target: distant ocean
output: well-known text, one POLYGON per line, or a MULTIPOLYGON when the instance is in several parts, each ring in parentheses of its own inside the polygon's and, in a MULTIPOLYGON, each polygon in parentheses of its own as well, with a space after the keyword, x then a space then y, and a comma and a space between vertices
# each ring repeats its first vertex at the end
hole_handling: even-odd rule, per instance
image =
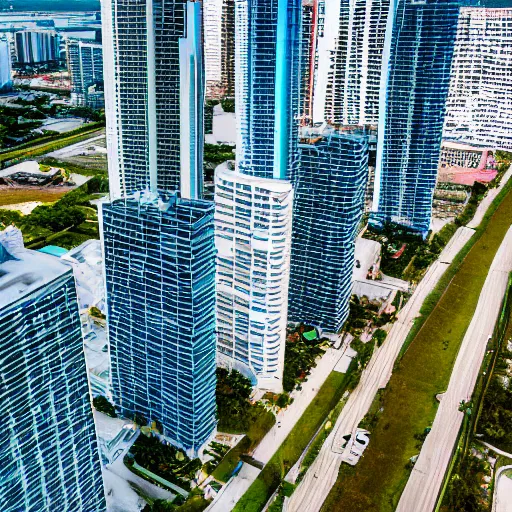
POLYGON ((100 0, 0 0, 0 10, 10 10, 12 5, 12 11, 96 11, 100 10, 100 0))

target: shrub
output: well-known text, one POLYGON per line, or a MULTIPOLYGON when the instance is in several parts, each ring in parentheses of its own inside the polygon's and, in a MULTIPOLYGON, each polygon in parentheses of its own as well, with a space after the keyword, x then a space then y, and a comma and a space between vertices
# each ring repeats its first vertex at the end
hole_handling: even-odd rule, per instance
POLYGON ((118 417, 115 411, 115 407, 102 395, 93 398, 93 405, 97 411, 101 412, 113 418, 118 417))

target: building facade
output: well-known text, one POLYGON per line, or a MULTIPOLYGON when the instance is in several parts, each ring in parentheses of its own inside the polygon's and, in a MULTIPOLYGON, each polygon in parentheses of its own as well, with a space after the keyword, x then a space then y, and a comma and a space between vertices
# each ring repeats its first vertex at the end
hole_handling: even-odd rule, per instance
POLYGON ((297 143, 300 94, 300 21, 302 5, 302 0, 280 0, 269 2, 265 0, 236 0, 235 20, 236 32, 236 66, 237 150, 237 162, 240 172, 262 178, 293 179, 296 172, 298 161, 297 143))
POLYGON ((0 449, 1 456, 0 505, 3 512, 65 510, 71 512, 106 512, 106 507, 99 456, 86 372, 80 319, 72 269, 53 256, 26 250, 21 246, 11 246, 12 254, 0 243, 0 369, 2 385, 0 393, 0 411, 3 421, 0 449))
POLYGON ((10 49, 10 45, 9 41, 5 38, 0 38, 0 94, 10 92, 12 89, 12 59, 10 49))
POLYGON ((294 194, 293 229, 289 294, 289 321, 304 322, 331 332, 338 332, 348 317, 354 262, 355 239, 364 208, 364 199, 368 173, 368 139, 364 132, 341 132, 330 128, 302 130, 300 142, 300 170, 299 177, 294 184, 294 194))
POLYGON ((387 32, 384 48, 386 76, 385 81, 386 86, 381 88, 377 154, 372 221, 375 226, 390 223, 397 224, 420 234, 426 234, 430 228, 433 194, 437 175, 446 102, 450 77, 450 71, 460 5, 460 1, 442 0, 429 0, 420 3, 413 0, 398 0, 392 8, 393 16, 388 19, 390 27, 387 32))
POLYGON ((148 421, 159 420, 163 426, 163 434, 175 445, 194 456, 215 429, 215 288, 215 250, 213 232, 213 204, 208 202, 178 200, 173 196, 164 204, 158 196, 145 193, 134 198, 120 199, 101 206, 102 238, 104 247, 108 329, 111 356, 112 391, 115 402, 127 418, 141 413, 148 421))
POLYGON ((222 8, 221 41, 221 83, 223 96, 234 97, 235 93, 235 0, 224 0, 222 8))
POLYGON ((168 440, 194 457, 215 432, 215 249, 213 225, 213 204, 201 200, 203 184, 204 104, 204 72, 201 3, 178 0, 167 2, 113 0, 103 3, 105 81, 110 200, 100 207, 100 223, 105 269, 107 304, 107 324, 112 364, 112 396, 127 417, 140 413, 149 421, 158 419, 168 440))
POLYGON ((259 178, 228 170, 226 166, 218 166, 215 177, 215 240, 217 251, 217 325, 218 359, 221 365, 238 370, 249 378, 257 387, 278 392, 282 392, 282 376, 284 365, 284 349, 286 333, 293 197, 292 187, 290 181, 259 178))
POLYGON ((203 0, 203 7, 204 31, 204 47, 205 69, 206 85, 208 96, 216 96, 221 86, 222 58, 222 28, 223 8, 224 0, 203 0))
POLYGON ((319 0, 303 0, 302 5, 302 36, 301 40, 302 44, 301 55, 301 72, 300 76, 301 84, 300 95, 300 114, 301 124, 307 126, 312 124, 313 114, 313 103, 317 53, 317 44, 319 25, 319 0))
POLYGON ((66 44, 66 53, 71 83, 71 100, 74 105, 83 106, 87 106, 97 109, 104 107, 103 84, 103 57, 101 44, 93 42, 87 42, 76 40, 68 40, 66 44))
POLYGON ((512 148, 512 9, 462 8, 459 20, 452 67, 450 87, 447 101, 444 137, 466 143, 508 150, 512 148))
MULTIPOLYGON (((105 98, 107 121, 107 143, 111 196, 117 198, 143 189, 153 181, 159 190, 174 191, 180 188, 181 153, 181 115, 182 103, 197 102, 201 104, 193 108, 199 113, 204 107, 204 68, 201 63, 201 80, 183 84, 180 61, 180 40, 187 37, 187 12, 194 19, 200 16, 201 3, 176 0, 168 2, 137 0, 127 2, 123 0, 111 0, 102 3, 105 98), (185 98, 183 87, 188 87, 188 94, 185 98)), ((204 129, 202 122, 188 129, 197 145, 202 145, 204 137, 198 132, 204 129)), ((202 146, 193 151, 202 156, 202 146)), ((202 170, 202 162, 197 161, 198 168, 202 170)), ((202 54, 202 43, 198 50, 202 54)))
POLYGON ((18 64, 38 64, 58 61, 60 56, 60 37, 56 32, 49 30, 43 30, 35 31, 28 30, 16 32, 14 37, 16 54, 18 64))
POLYGON ((379 94, 381 82, 384 41, 390 4, 390 0, 340 0, 340 7, 338 34, 332 58, 332 68, 326 94, 325 118, 328 122, 338 125, 374 125, 378 124, 379 106, 379 94))

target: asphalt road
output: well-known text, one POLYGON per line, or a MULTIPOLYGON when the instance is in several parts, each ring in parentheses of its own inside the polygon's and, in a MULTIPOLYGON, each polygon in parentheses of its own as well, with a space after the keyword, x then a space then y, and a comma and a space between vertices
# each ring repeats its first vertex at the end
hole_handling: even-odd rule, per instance
POLYGON ((335 427, 325 442, 318 456, 293 494, 286 508, 288 512, 318 512, 337 479, 343 456, 343 435, 354 433, 358 425, 368 411, 378 390, 386 386, 390 378, 395 361, 425 299, 439 281, 453 259, 475 232, 471 229, 463 227, 458 229, 437 260, 429 269, 404 308, 399 314, 397 320, 389 333, 386 341, 374 354, 370 362, 363 372, 359 384, 351 394, 336 423, 335 427))
POLYGON ((484 356, 489 338, 492 334, 501 309, 501 305, 508 283, 508 276, 512 269, 512 227, 507 233, 493 261, 480 295, 478 304, 459 351, 446 393, 442 397, 431 431, 427 437, 397 507, 397 512, 431 512, 435 507, 437 499, 465 413, 458 410, 461 400, 467 401, 471 398, 484 356))

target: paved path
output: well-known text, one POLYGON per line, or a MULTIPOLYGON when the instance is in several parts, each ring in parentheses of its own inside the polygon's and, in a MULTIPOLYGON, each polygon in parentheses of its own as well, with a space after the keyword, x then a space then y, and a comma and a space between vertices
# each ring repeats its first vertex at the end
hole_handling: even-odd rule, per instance
POLYGON ((443 396, 431 430, 424 443, 396 510, 398 512, 430 512, 434 509, 463 419, 464 413, 458 410, 460 402, 471 398, 484 356, 489 338, 492 334, 501 309, 503 298, 507 287, 509 273, 512 269, 512 227, 507 233, 494 259, 481 292, 475 313, 462 342, 452 373, 447 391, 443 396))
POLYGON ((506 471, 512 471, 512 466, 504 466, 499 469, 495 476, 495 486, 493 503, 492 512, 512 512, 512 479, 506 475, 502 474, 506 471))
POLYGON ((437 260, 431 266, 404 308, 400 311, 398 318, 388 335, 386 342, 375 352, 370 362, 363 372, 359 384, 350 396, 340 415, 332 432, 323 445, 319 454, 292 496, 287 507, 287 512, 318 512, 337 479, 343 456, 342 439, 345 434, 354 433, 358 425, 369 409, 378 390, 386 386, 390 378, 395 361, 425 299, 439 281, 453 259, 475 232, 468 228, 463 227, 458 229, 437 260))
MULTIPOLYGON (((338 350, 329 348, 318 362, 316 367, 312 369, 307 381, 303 383, 301 391, 294 390, 291 395, 295 399, 292 404, 278 413, 274 427, 270 430, 260 443, 253 454, 255 459, 266 465, 286 438, 312 401, 327 378, 343 355, 346 348, 338 350)), ((260 472, 257 468, 244 464, 239 474, 228 482, 210 506, 206 510, 210 512, 229 512, 254 481, 260 472)))
POLYGON ((512 175, 512 165, 508 170, 503 176, 498 187, 490 190, 488 192, 484 198, 479 205, 472 220, 466 225, 470 228, 476 228, 481 222, 485 214, 492 203, 501 190, 502 190, 512 175))

